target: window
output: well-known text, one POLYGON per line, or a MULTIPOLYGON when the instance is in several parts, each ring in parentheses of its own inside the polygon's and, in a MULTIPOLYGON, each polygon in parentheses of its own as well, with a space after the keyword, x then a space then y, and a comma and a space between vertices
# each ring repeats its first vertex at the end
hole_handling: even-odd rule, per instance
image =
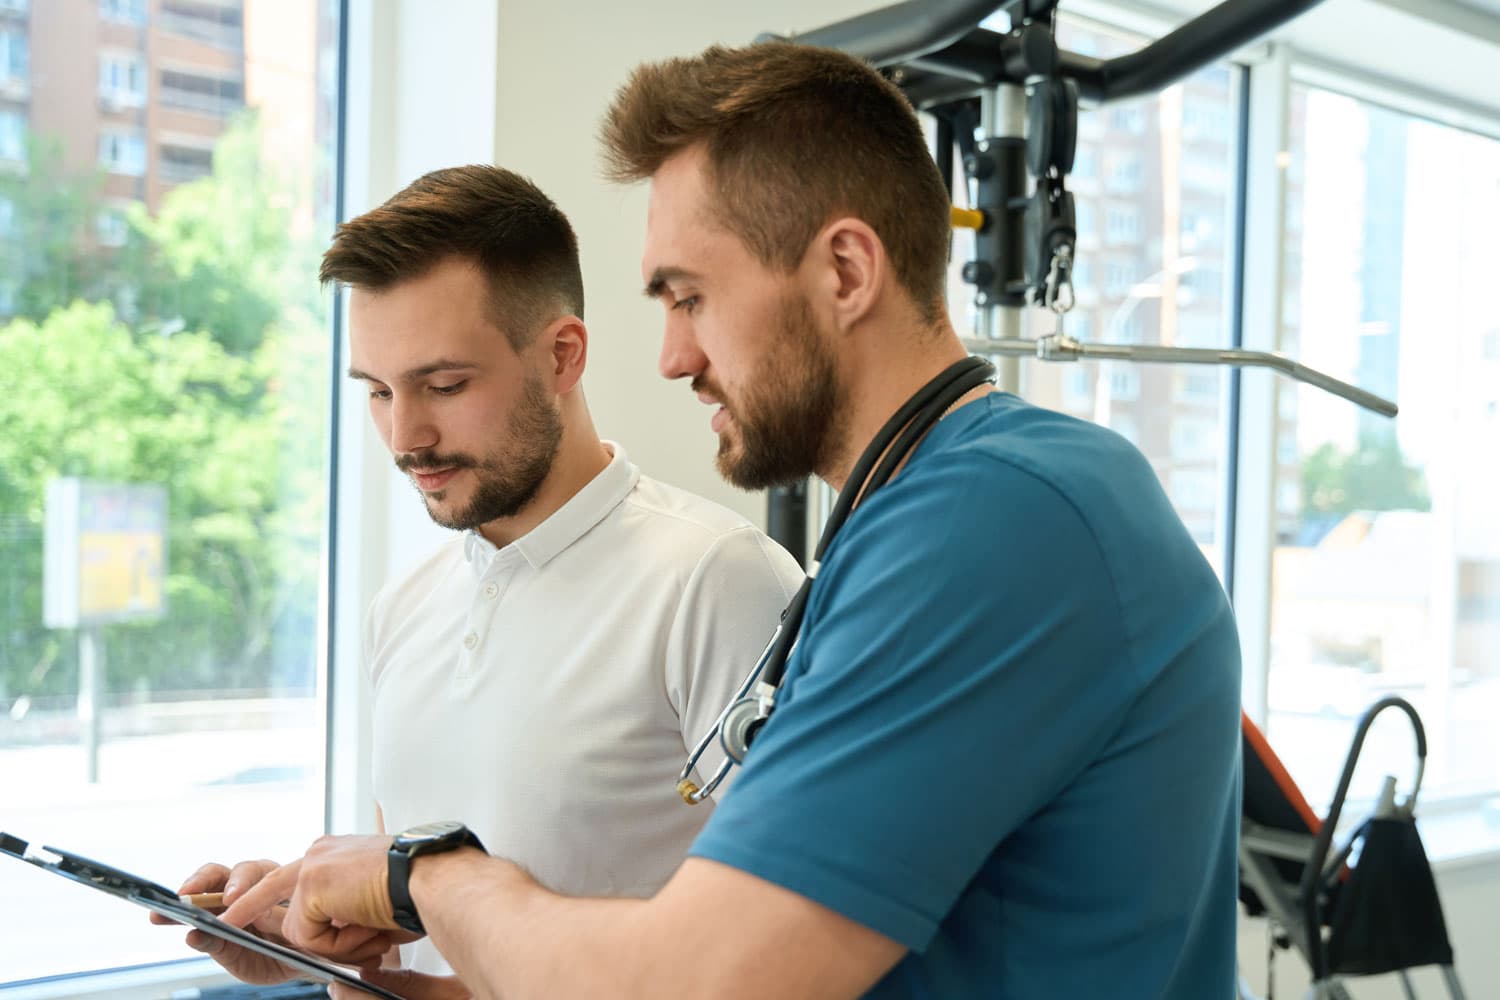
POLYGON ((1135 194, 1142 189, 1144 170, 1142 156, 1136 152, 1109 153, 1106 157, 1106 189, 1112 193, 1121 194, 1135 194))
POLYGON ((1227 154, 1220 148, 1199 149, 1184 155, 1181 169, 1183 188, 1199 192, 1222 191, 1229 182, 1231 174, 1231 165, 1227 154))
POLYGON ((1111 257, 1106 267, 1105 293, 1112 298, 1123 298, 1131 293, 1133 287, 1137 282, 1139 273, 1136 259, 1111 257))
POLYGON ((1204 140, 1227 141, 1229 137, 1230 116, 1222 100, 1209 95, 1189 94, 1184 96, 1182 110, 1182 127, 1185 135, 1204 140))
POLYGON ((1108 120, 1110 129, 1115 132, 1131 135, 1139 135, 1145 131, 1145 116, 1141 108, 1137 103, 1127 106, 1114 108, 1109 111, 1108 120))
MULTIPOLYGON (((233 65, 201 39, 158 34, 153 1, 150 37, 107 23, 94 30, 94 4, 80 4, 84 22, 32 47, 32 73, 57 85, 33 90, 27 115, 0 110, 0 155, 18 156, 33 139, 37 170, 0 169, 0 256, 26 246, 27 268, 0 263, 0 560, 0 793, 5 831, 107 861, 171 886, 210 858, 291 857, 325 829, 324 613, 320 611, 332 336, 314 265, 334 224, 330 177, 336 120, 316 111, 336 104, 337 5, 318 0, 264 4, 265 52, 304 51, 308 59, 243 61, 242 92, 215 90, 215 98, 258 94, 255 116, 158 115, 118 109, 108 101, 143 106, 151 81, 163 81, 162 53, 195 65, 233 65), (50 601, 43 584, 87 559, 89 571, 50 601), (198 179, 190 188, 159 183, 174 172, 198 179), (48 511, 61 531, 47 546, 48 511)), ((11 862, 0 868, 0 996, 14 982, 194 959, 177 933, 150 926, 137 911, 11 862)), ((106 0, 96 7, 102 20, 146 23, 144 0, 106 0)), ((105 995, 65 983, 47 985, 51 995, 105 995)))
POLYGON ((120 23, 131 24, 139 24, 144 21, 146 0, 100 0, 99 5, 100 16, 104 19, 120 23))
POLYGON ((26 161, 26 137, 27 125, 25 116, 16 110, 0 109, 0 161, 26 161))
MULTIPOLYGON (((1224 135, 1183 128, 1180 143, 1165 145, 1153 133, 1170 101, 1155 99, 1081 112, 1073 185, 1080 241, 1073 277, 1080 305, 1064 319, 1064 329, 1078 339, 1112 343, 1224 346, 1229 341, 1220 309, 1161 299, 1169 277, 1199 267, 1209 269, 1205 282, 1225 281, 1226 232, 1221 220, 1230 218, 1231 185, 1212 191, 1193 191, 1163 178, 1180 175, 1183 160, 1195 156, 1231 164, 1228 139, 1237 115, 1237 75, 1217 65, 1193 75, 1181 85, 1202 114, 1215 105, 1223 116, 1224 135), (1162 259, 1171 229, 1195 233, 1195 242, 1172 261, 1162 259), (1156 166, 1164 154, 1179 157, 1175 165, 1156 166)), ((1174 503, 1174 426, 1186 419, 1214 429, 1194 439, 1195 470, 1208 483, 1192 494, 1199 506, 1176 508, 1214 566, 1224 565, 1222 481, 1227 478, 1227 379, 1219 370, 1088 361, 1059 364, 1022 361, 1022 392, 1029 400, 1107 425, 1138 446, 1156 469, 1174 503)), ((1075 23, 1064 14, 1059 19, 1059 45, 1079 53, 1082 39, 1103 59, 1138 50, 1142 39, 1075 23)), ((1027 314, 1028 335, 1051 331, 1048 318, 1034 312, 1027 314)), ((1223 301, 1223 290, 1215 289, 1215 301, 1223 301)))
POLYGON ((137 53, 102 53, 99 58, 99 94, 102 108, 107 111, 143 107, 146 102, 146 70, 144 57, 137 53))
POLYGON ((1181 512, 1190 512, 1196 515, 1206 511, 1212 512, 1218 503, 1218 485, 1220 480, 1212 471, 1198 470, 1173 472, 1170 479, 1169 494, 1175 507, 1181 512))
POLYGON ((163 144, 160 148, 160 160, 163 179, 176 182, 186 182, 209 176, 213 168, 213 149, 209 147, 177 144, 163 144))
POLYGON ((1186 403, 1217 403, 1220 399, 1225 377, 1219 369, 1200 369, 1193 366, 1184 366, 1175 375, 1176 397, 1178 401, 1186 403))
POLYGON ((196 3, 189 0, 163 0, 155 23, 164 31, 223 49, 239 49, 243 44, 243 14, 238 4, 196 3))
POLYGON ((198 111, 219 116, 225 115, 242 106, 244 93, 243 83, 240 79, 222 77, 209 73, 178 70, 163 70, 160 75, 160 98, 164 105, 198 111))
POLYGON ((1122 402, 1132 402, 1140 399, 1141 381, 1138 369, 1129 363, 1110 363, 1107 383, 1109 392, 1113 399, 1122 402))
MULTIPOLYGON (((1282 449, 1276 495, 1284 523, 1272 557, 1268 735, 1312 802, 1328 801, 1354 718, 1384 693, 1399 694, 1418 707, 1430 744, 1423 790, 1423 835, 1436 855, 1500 847, 1500 828, 1481 822, 1443 822, 1463 802, 1500 793, 1500 593, 1500 543, 1493 514, 1500 506, 1500 483, 1493 471, 1494 431, 1484 407, 1496 374, 1485 358, 1484 332, 1493 325, 1493 277, 1500 265, 1491 222, 1500 215, 1500 142, 1322 90, 1294 87, 1287 201, 1302 219, 1286 250, 1301 261, 1299 308, 1283 331, 1283 343, 1300 343, 1300 360, 1399 402, 1402 414, 1393 422, 1308 388, 1282 387, 1295 404, 1281 414, 1280 432, 1296 444, 1282 449)), ((1383 773, 1409 774, 1410 735, 1394 724, 1387 733, 1372 732, 1368 753, 1391 764, 1362 766, 1353 793, 1372 799, 1383 773)))
POLYGON ((144 134, 139 130, 123 130, 111 129, 101 132, 99 139, 99 165, 110 172, 130 176, 143 176, 146 170, 146 154, 144 134))
POLYGON ((119 206, 111 206, 100 210, 95 217, 95 238, 101 247, 121 247, 129 240, 129 226, 124 213, 119 206))
POLYGON ((0 91, 13 87, 17 84, 25 84, 29 76, 29 57, 27 36, 19 30, 11 29, 0 30, 0 91))
POLYGON ((1087 241, 1092 244, 1097 245, 1098 230, 1095 215, 1095 204, 1089 201, 1078 202, 1075 197, 1075 229, 1079 242, 1087 241))
POLYGON ((1182 214, 1180 236, 1184 253, 1197 251, 1199 244, 1212 245, 1221 239, 1217 231, 1220 227, 1220 220, 1207 213, 1192 209, 1185 209, 1182 214))
POLYGON ((1112 205, 1106 211, 1106 236, 1110 244, 1131 243, 1139 240, 1140 226, 1139 212, 1133 207, 1112 205))
POLYGON ((1072 412, 1091 408, 1094 394, 1093 372, 1081 366, 1072 366, 1063 378, 1064 394, 1064 407, 1072 412))
POLYGON ((1191 461, 1211 457, 1218 443, 1220 428, 1214 422, 1197 418, 1182 417, 1173 422, 1171 433, 1171 451, 1173 459, 1178 462, 1191 461))
MULTIPOLYGON (((1098 173, 1099 156, 1096 148, 1091 146, 1078 148, 1075 153, 1073 169, 1069 176, 1070 180, 1088 180, 1097 177, 1098 173)), ((1079 113, 1081 118, 1083 113, 1079 113)))

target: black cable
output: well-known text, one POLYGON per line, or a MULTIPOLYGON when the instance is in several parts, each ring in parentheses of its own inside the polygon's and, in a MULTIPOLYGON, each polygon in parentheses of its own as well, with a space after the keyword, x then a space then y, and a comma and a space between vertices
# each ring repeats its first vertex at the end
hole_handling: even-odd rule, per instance
POLYGON ((867 494, 886 484, 899 464, 906 459, 919 441, 946 413, 951 406, 966 393, 995 378, 996 372, 992 364, 982 359, 981 364, 966 368, 933 402, 914 417, 887 452, 884 459, 871 475, 864 488, 867 494))
MULTIPOLYGON (((857 502, 887 481, 898 463, 906 457, 923 434, 940 419, 957 399, 995 376, 994 366, 980 357, 968 357, 946 368, 921 388, 892 415, 857 460, 821 535, 814 556, 814 567, 821 561, 825 551, 857 502), (887 456, 872 477, 871 469, 883 455, 887 456)), ((768 656, 761 680, 775 688, 781 682, 791 650, 798 637, 813 579, 809 575, 786 608, 777 642, 768 656)))

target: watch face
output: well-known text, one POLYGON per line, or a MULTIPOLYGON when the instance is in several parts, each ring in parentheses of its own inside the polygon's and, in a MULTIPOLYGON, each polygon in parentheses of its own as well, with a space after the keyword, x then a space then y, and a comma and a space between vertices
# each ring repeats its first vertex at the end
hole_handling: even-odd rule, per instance
POLYGON ((463 829, 463 824, 455 821, 438 821, 415 826, 407 829, 398 834, 396 839, 405 843, 418 842, 441 839, 454 834, 463 829))

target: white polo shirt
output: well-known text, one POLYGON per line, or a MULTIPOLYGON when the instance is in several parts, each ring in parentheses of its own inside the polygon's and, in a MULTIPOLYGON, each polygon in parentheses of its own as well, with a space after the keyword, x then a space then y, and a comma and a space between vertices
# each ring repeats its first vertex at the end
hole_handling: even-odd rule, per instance
MULTIPOLYGON (((669 879, 714 807, 710 801, 689 808, 674 789, 687 750, 708 730, 762 650, 802 577, 795 560, 741 517, 711 502, 642 476, 617 444, 609 465, 556 513, 521 538, 499 550, 474 531, 453 538, 404 579, 384 589, 372 604, 366 627, 364 661, 373 692, 373 787, 388 833, 440 818, 464 821, 492 853, 518 862, 544 885, 566 895, 649 897, 669 879)), ((426 939, 404 950, 404 963, 431 973, 448 969, 426 939)), ((720 759, 716 746, 701 768, 700 783, 720 759)))

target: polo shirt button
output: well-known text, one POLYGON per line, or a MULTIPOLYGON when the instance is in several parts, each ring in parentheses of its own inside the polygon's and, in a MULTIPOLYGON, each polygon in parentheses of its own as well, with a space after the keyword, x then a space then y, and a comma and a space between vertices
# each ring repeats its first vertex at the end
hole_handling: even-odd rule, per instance
POLYGON ((465 647, 472 650, 476 645, 478 641, 477 633, 471 632, 466 634, 463 640, 463 643, 465 647))
POLYGON ((497 584, 491 581, 484 589, 484 593, 485 597, 493 599, 498 593, 499 589, 497 584))

